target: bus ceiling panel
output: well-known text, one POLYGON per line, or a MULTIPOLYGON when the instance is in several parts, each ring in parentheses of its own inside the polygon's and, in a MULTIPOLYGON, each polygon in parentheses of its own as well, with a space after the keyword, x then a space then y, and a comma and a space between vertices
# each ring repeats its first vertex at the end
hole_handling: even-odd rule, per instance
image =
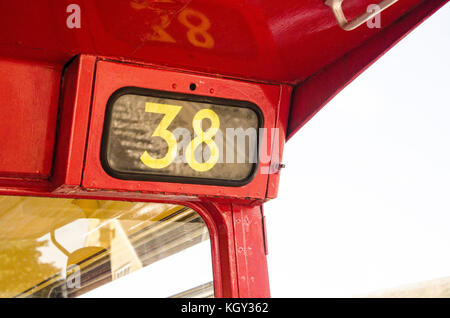
MULTIPOLYGON (((42 0, 29 2, 25 7, 18 1, 0 0, 0 11, 9 13, 0 20, 0 55, 31 58, 65 64, 76 54, 88 54, 106 56, 213 74, 273 82, 299 83, 371 38, 396 21, 400 21, 403 16, 421 3, 438 2, 431 0, 399 0, 381 13, 381 17, 351 31, 343 30, 336 19, 332 9, 322 0, 258 0, 235 1, 225 0, 177 0, 165 1, 119 0, 112 2, 108 0, 78 0, 75 7, 72 0, 42 0)), ((350 22, 362 15, 378 1, 371 0, 343 0, 342 4, 343 14, 350 22)))

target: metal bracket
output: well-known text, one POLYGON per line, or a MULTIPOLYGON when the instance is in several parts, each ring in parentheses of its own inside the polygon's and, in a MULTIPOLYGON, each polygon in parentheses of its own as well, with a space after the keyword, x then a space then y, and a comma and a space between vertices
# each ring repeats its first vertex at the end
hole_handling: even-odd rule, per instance
POLYGON ((366 12, 349 22, 348 22, 342 9, 343 0, 326 0, 324 4, 330 7, 339 25, 343 30, 348 31, 354 30, 374 17, 398 1, 399 0, 383 0, 377 4, 379 6, 379 10, 375 10, 372 12, 366 12))

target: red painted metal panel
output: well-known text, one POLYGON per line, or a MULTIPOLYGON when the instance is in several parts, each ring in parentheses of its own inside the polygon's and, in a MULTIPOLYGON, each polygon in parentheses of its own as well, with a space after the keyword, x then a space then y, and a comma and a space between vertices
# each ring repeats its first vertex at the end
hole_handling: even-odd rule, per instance
POLYGON ((55 157, 53 174, 51 180, 54 187, 59 191, 65 191, 81 185, 81 179, 84 161, 91 101, 96 57, 83 55, 73 61, 65 70, 63 77, 62 99, 55 157))
POLYGON ((284 166, 282 162, 282 157, 286 138, 288 121, 292 91, 292 87, 286 85, 282 85, 282 90, 280 94, 280 103, 278 109, 277 116, 277 120, 278 138, 273 140, 276 144, 272 146, 271 172, 268 181, 266 198, 271 199, 276 198, 278 193, 278 188, 280 179, 280 175, 284 166))
MULTIPOLYGON (((39 59, 64 64, 76 54, 100 55, 180 68, 187 70, 275 82, 297 83, 302 81, 366 41, 383 29, 363 27, 351 32, 346 32, 340 29, 329 7, 324 4, 324 0, 214 0, 173 0, 169 1, 127 0, 79 0, 81 19, 81 28, 68 29, 66 22, 69 15, 66 10, 73 0, 42 0, 28 1, 25 7, 21 1, 0 0, 0 11, 9 13, 0 20, 0 55, 39 59)), ((419 4, 429 0, 401 0, 383 13, 381 28, 386 27, 419 4)), ((367 0, 344 0, 344 10, 349 19, 364 12, 369 5, 379 1, 367 0)))
MULTIPOLYGON (((194 94, 254 102, 262 111, 264 118, 264 127, 273 128, 276 124, 276 113, 279 103, 280 87, 276 85, 260 84, 174 72, 108 61, 99 61, 97 65, 91 118, 85 168, 83 178, 83 187, 93 189, 132 191, 140 191, 150 193, 158 193, 164 195, 182 195, 193 198, 200 196, 205 197, 225 197, 252 200, 256 199, 265 200, 268 174, 262 171, 269 171, 270 161, 260 163, 258 172, 249 184, 239 187, 232 187, 196 185, 176 183, 119 180, 108 175, 101 166, 100 151, 106 105, 109 98, 116 90, 125 87, 137 87, 181 93, 192 94, 189 88, 190 83, 196 83, 197 88, 194 94)), ((273 137, 269 134, 263 144, 269 145, 269 155, 273 137)))
POLYGON ((195 204, 190 206, 204 217, 205 222, 209 227, 211 238, 213 262, 214 281, 215 297, 221 297, 232 298, 239 297, 239 289, 237 271, 235 245, 234 226, 231 205, 225 203, 209 201, 199 204, 195 204), (213 222, 208 222, 209 217, 213 222))
MULTIPOLYGON (((275 47, 279 48, 279 58, 285 72, 284 76, 292 82, 299 83, 358 46, 380 32, 407 12, 422 2, 426 2, 427 0, 400 0, 382 13, 380 28, 369 28, 365 25, 350 32, 345 31, 340 28, 330 8, 325 5, 325 0, 284 0, 280 6, 278 1, 268 1, 258 2, 259 6, 266 16, 266 22, 271 31, 275 43, 275 47)), ((343 7, 346 17, 350 20, 367 11, 368 6, 381 2, 376 0, 343 0, 343 7)))
POLYGON ((0 67, 1 113, 2 121, 0 127, 1 150, 0 155, 0 177, 31 178, 47 179, 51 173, 58 106, 58 100, 61 68, 57 66, 23 61, 0 59, 0 67))
POLYGON ((264 223, 261 206, 242 206, 232 204, 233 215, 237 270, 239 289, 239 297, 244 298, 249 298, 270 297, 270 293, 266 255, 265 242, 264 223))

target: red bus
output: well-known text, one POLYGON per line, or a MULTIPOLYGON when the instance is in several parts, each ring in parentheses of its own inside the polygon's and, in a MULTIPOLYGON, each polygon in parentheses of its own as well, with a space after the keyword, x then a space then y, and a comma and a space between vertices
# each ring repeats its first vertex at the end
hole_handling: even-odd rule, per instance
POLYGON ((276 198, 283 164, 282 157, 285 143, 336 94, 408 33, 445 4, 447 0, 383 0, 377 4, 367 0, 329 0, 325 1, 271 0, 39 0, 28 3, 0 0, 1 18, 0 73, 1 122, 0 130, 0 297, 68 297, 105 295, 163 297, 270 297, 267 263, 267 238, 263 207, 265 202, 276 198))

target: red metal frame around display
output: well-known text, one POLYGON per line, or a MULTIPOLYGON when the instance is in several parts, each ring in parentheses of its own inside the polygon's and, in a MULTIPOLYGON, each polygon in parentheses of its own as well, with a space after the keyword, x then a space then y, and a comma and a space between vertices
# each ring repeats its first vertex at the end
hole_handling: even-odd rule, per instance
MULTIPOLYGON (((279 161, 273 162, 260 162, 258 170, 253 179, 246 185, 238 187, 231 187, 191 184, 160 182, 119 180, 108 175, 102 167, 100 157, 102 136, 107 102, 114 92, 125 87, 135 87, 155 90, 246 101, 254 103, 262 112, 265 128, 269 129, 281 126, 276 123, 278 108, 289 109, 289 104, 280 105, 280 86, 245 82, 220 78, 216 78, 157 69, 105 60, 98 60, 96 67, 96 71, 90 123, 85 165, 83 174, 82 187, 89 189, 140 191, 156 194, 212 197, 237 198, 245 198, 250 201, 257 200, 265 200, 270 167, 279 164, 279 161), (193 93, 189 87, 192 82, 196 85, 196 89, 193 93)), ((266 134, 262 144, 267 145, 267 153, 272 153, 272 134, 266 134)), ((286 123, 282 123, 284 128, 286 123)))

